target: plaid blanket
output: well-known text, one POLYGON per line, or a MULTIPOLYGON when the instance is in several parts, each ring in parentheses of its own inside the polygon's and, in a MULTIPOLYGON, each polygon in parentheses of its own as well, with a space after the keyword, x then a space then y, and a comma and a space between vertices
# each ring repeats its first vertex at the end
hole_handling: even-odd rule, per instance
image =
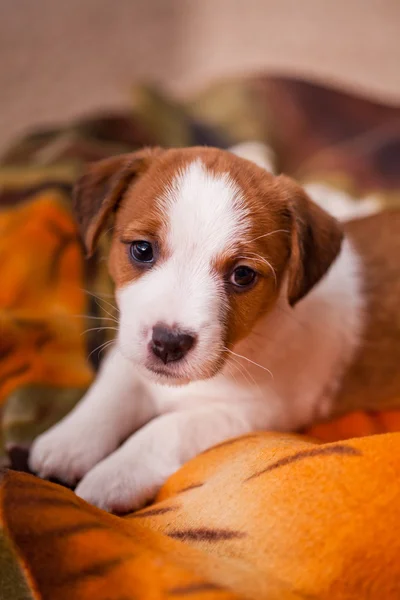
MULTIPOLYGON (((1 406, 0 451, 3 465, 25 470, 27 450, 33 438, 67 413, 90 385, 104 350, 112 338, 107 319, 114 313, 112 285, 106 270, 107 236, 103 237, 95 257, 85 262, 70 207, 71 188, 86 162, 137 149, 144 145, 178 146, 211 145, 225 148, 242 141, 257 140, 266 142, 274 149, 279 169, 303 182, 325 182, 350 192, 355 200, 374 194, 383 208, 400 204, 400 109, 299 80, 275 77, 261 77, 218 82, 184 104, 166 97, 157 89, 141 86, 133 88, 130 103, 125 112, 93 115, 53 129, 38 130, 16 142, 5 154, 0 165, 0 257, 3 279, 0 289, 0 402, 1 406)), ((54 564, 62 572, 61 546, 54 549, 42 529, 40 510, 36 515, 35 526, 28 526, 31 491, 53 494, 59 509, 68 502, 91 515, 96 511, 75 500, 64 498, 58 488, 25 475, 8 473, 3 484, 2 511, 6 532, 0 543, 0 598, 131 598, 130 592, 117 592, 109 580, 104 593, 87 589, 69 596, 52 588, 54 564), (38 556, 42 556, 49 581, 37 571, 38 556), (24 544, 15 532, 17 514, 24 515, 18 523, 24 544)), ((313 429, 312 433, 325 441, 400 429, 400 411, 382 414, 360 413, 313 429)), ((192 577, 192 562, 187 569, 169 557, 169 546, 152 554, 153 532, 140 530, 144 553, 158 561, 162 552, 166 574, 179 572, 183 579, 192 577)), ((168 598, 163 577, 156 569, 136 597, 145 598, 168 598)), ((213 590, 211 583, 202 581, 191 595, 224 598, 236 597, 235 588, 213 590)), ((121 543, 123 536, 117 518, 101 515, 121 543)), ((123 577, 140 579, 140 559, 123 577)), ((76 558, 92 543, 83 534, 76 558)), ((174 595, 184 595, 185 584, 175 582, 174 595)), ((69 519, 61 510, 57 523, 69 519)), ((276 597, 265 595, 251 595, 247 597, 276 597)), ((210 574, 214 567, 206 561, 210 574)))

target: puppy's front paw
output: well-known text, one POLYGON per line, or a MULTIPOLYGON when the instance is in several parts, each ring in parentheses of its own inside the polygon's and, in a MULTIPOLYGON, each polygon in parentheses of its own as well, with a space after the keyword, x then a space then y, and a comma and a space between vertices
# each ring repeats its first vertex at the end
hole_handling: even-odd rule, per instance
POLYGON ((74 485, 98 462, 115 448, 111 447, 109 451, 104 439, 90 435, 91 428, 76 427, 71 423, 60 423, 37 438, 34 442, 30 452, 29 461, 29 469, 43 478, 56 478, 70 485, 74 485))
POLYGON ((159 468, 155 465, 132 464, 125 460, 116 453, 93 468, 82 480, 75 491, 78 496, 90 503, 104 510, 118 514, 124 514, 140 508, 153 499, 161 486, 168 477, 178 469, 179 465, 159 468))

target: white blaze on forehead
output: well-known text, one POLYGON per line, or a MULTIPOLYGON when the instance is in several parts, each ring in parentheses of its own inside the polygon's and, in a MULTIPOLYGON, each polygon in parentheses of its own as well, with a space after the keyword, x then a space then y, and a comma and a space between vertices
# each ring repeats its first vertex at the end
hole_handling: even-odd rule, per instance
POLYGON ((186 252, 188 261, 195 254, 201 257, 202 263, 209 262, 220 253, 230 248, 234 248, 236 244, 249 228, 248 216, 249 212, 244 199, 243 193, 228 173, 214 173, 208 170, 199 159, 190 164, 176 176, 163 199, 166 204, 168 231, 167 235, 169 248, 172 254, 186 252))

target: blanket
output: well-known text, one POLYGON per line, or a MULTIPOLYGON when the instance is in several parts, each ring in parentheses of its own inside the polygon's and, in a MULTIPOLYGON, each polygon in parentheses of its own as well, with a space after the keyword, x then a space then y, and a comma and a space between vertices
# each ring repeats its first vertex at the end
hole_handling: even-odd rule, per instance
MULTIPOLYGON (((400 580, 393 566, 400 556, 394 526, 398 501, 396 448, 400 435, 371 436, 376 433, 400 431, 400 409, 384 413, 361 413, 346 415, 333 423, 316 424, 308 434, 328 444, 321 446, 305 437, 258 434, 217 448, 193 460, 167 483, 154 506, 124 519, 103 513, 77 499, 70 491, 28 475, 7 470, 0 491, 0 503, 3 532, 0 538, 0 598, 166 598, 187 595, 197 598, 340 598, 373 597, 377 589, 381 597, 397 599, 400 580), (369 436, 348 443, 337 441, 357 436, 369 436), (254 480, 255 486, 239 484, 254 480)), ((303 182, 325 183, 348 191, 357 203, 372 196, 383 209, 400 204, 400 109, 301 80, 273 77, 256 77, 221 81, 182 104, 147 86, 134 87, 126 112, 97 114, 53 129, 35 131, 15 143, 5 154, 0 165, 0 257, 3 279, 0 289, 0 399, 1 409, 0 448, 2 466, 25 471, 27 452, 33 438, 70 411, 90 384, 114 333, 109 320, 115 313, 112 285, 105 266, 109 240, 105 235, 94 258, 86 262, 70 208, 71 188, 86 162, 153 144, 165 146, 213 145, 225 148, 242 141, 259 140, 272 146, 280 170, 303 182)), ((389 403, 400 408, 400 398, 389 403)))

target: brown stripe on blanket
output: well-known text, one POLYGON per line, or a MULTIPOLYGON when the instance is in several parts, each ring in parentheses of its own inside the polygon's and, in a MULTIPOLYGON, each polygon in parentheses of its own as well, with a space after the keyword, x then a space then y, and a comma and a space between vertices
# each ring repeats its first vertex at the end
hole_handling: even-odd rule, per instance
POLYGON ((13 478, 10 484, 15 488, 22 490, 40 490, 41 492, 46 491, 51 491, 52 494, 60 492, 64 495, 64 491, 59 487, 55 487, 53 483, 35 476, 30 475, 23 478, 13 478))
POLYGON ((177 493, 182 493, 195 489, 202 487, 205 485, 204 482, 202 483, 195 483, 179 490, 178 491, 177 493))
POLYGON ((127 518, 141 518, 161 515, 179 510, 179 506, 174 505, 174 506, 161 507, 157 508, 152 508, 144 510, 128 515, 127 518))
POLYGON ((357 449, 347 445, 335 445, 337 446, 318 447, 311 449, 301 451, 295 454, 284 457, 260 471, 255 473, 244 481, 248 481, 266 473, 304 459, 319 456, 345 455, 350 456, 361 456, 362 453, 357 449))
POLYGON ((25 508, 23 507, 29 508, 33 505, 38 505, 47 506, 48 508, 59 507, 82 510, 82 506, 79 504, 63 498, 59 497, 55 497, 49 496, 45 497, 41 496, 25 495, 17 496, 12 498, 12 502, 13 506, 18 504, 20 509, 25 508))
POLYGON ((91 521, 80 523, 76 523, 72 525, 56 528, 48 530, 38 531, 33 534, 29 532, 16 535, 19 544, 23 543, 36 542, 39 538, 41 543, 44 539, 48 542, 53 539, 61 538, 65 539, 67 537, 95 530, 106 530, 109 528, 100 522, 91 520, 91 521))
POLYGON ((54 573, 54 577, 51 577, 51 584, 58 586, 70 586, 82 583, 86 579, 90 579, 96 577, 103 577, 115 568, 133 558, 133 554, 127 554, 127 555, 112 559, 100 561, 79 571, 68 573, 62 577, 58 578, 58 573, 54 573))
POLYGON ((199 528, 195 529, 175 530, 176 531, 165 532, 169 537, 183 541, 206 541, 210 542, 219 541, 224 541, 234 539, 239 539, 245 537, 246 533, 234 530, 210 528, 199 528))
POLYGON ((197 583, 189 584, 168 589, 167 592, 173 595, 186 595, 200 593, 198 592, 216 591, 220 590, 223 591, 223 589, 215 584, 207 582, 197 583))

